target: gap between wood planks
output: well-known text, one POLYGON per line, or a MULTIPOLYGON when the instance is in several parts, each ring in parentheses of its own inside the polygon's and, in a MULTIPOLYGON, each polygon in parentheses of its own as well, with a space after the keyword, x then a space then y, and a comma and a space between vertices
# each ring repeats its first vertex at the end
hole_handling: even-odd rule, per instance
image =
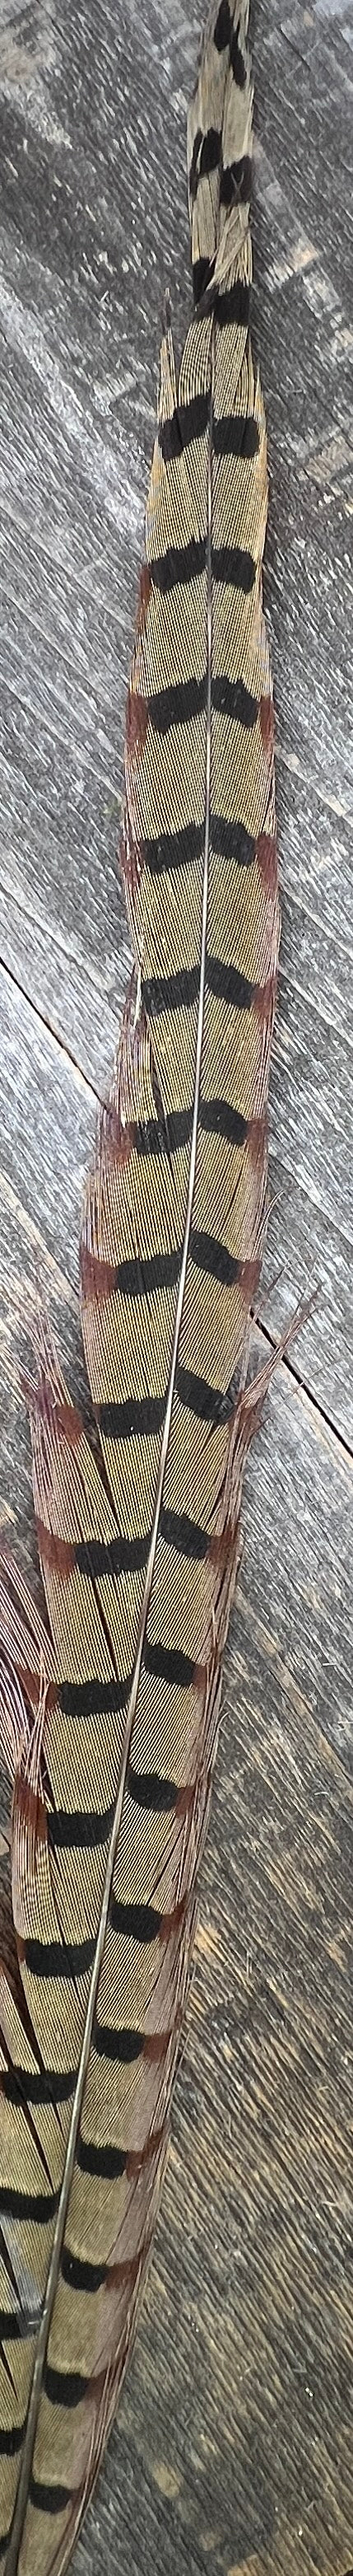
MULTIPOLYGON (((20 980, 0 956, 1 970, 12 986, 23 998, 34 1017, 46 1031, 52 1043, 70 1067, 90 1099, 100 1107, 102 1098, 95 1085, 79 1064, 73 1051, 55 1028, 47 1015, 26 991, 20 980)), ((338 1449, 346 1458, 353 1459, 353 1450, 349 1441, 338 1428, 313 1391, 309 1382, 302 1372, 291 1349, 282 1351, 279 1365, 284 1367, 298 1389, 304 1393, 316 1418, 323 1423, 335 1441, 338 1449)), ((252 1319, 267 1347, 276 1352, 276 1339, 260 1311, 256 1310, 252 1315, 252 1319)), ((298 1340, 300 1333, 300 1326, 298 1320, 298 1340)))

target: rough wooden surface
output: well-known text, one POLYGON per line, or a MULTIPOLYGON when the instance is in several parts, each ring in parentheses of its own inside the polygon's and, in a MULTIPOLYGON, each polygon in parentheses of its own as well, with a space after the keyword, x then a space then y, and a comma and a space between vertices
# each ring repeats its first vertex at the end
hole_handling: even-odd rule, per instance
MULTIPOLYGON (((353 1824, 351 1686, 352 1210, 352 736, 349 727, 353 473, 350 380, 352 22, 344 0, 282 10, 279 0, 258 0, 253 12, 256 101, 254 330, 269 414, 271 501, 266 590, 274 653, 284 928, 278 1022, 272 1077, 271 1218, 263 1298, 263 1326, 272 1339, 306 1287, 319 1289, 306 1332, 278 1375, 246 1481, 244 1557, 228 1658, 222 1743, 206 1862, 188 2042, 179 2079, 167 2182, 136 2354, 95 2500, 76 2554, 77 2576, 144 2576, 151 2565, 167 2576, 349 2576, 353 2558, 351 2030, 350 1949, 353 1824)), ((2 609, 0 647, 0 995, 2 1038, 0 1361, 2 1390, 1 1495, 26 1559, 34 1562, 28 1436, 15 1378, 17 1283, 39 1263, 73 1385, 82 1385, 77 1298, 77 1245, 82 1181, 117 1030, 128 950, 115 859, 122 774, 123 719, 165 288, 169 288, 178 345, 189 310, 184 121, 202 17, 202 0, 78 0, 0 0, 0 461, 2 609)))

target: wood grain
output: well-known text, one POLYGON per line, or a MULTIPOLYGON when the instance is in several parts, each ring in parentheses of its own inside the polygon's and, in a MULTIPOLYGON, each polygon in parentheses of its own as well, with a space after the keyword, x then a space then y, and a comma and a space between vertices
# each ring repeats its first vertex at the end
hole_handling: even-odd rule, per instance
MULTIPOLYGON (((265 587, 275 666, 283 943, 271 1096, 271 1213, 258 1350, 284 1326, 303 1291, 318 1289, 310 1319, 276 1378, 246 1480, 245 1546, 227 1665, 222 1742, 205 1867, 187 2047, 179 2077, 166 2188, 136 2353, 94 2503, 76 2553, 77 2576, 146 2576, 176 2576, 349 2576, 353 2558, 351 1873, 353 1830, 351 1694, 352 1202, 351 537, 352 518, 350 141, 351 31, 346 0, 319 0, 310 8, 256 0, 253 20, 256 102, 254 331, 269 415, 271 499, 265 587)), ((2 613, 0 643, 0 996, 2 1047, 0 1326, 2 1511, 36 1582, 28 1432, 19 1386, 18 1291, 40 1272, 71 1384, 86 1404, 76 1296, 81 1188, 120 1018, 129 946, 116 866, 125 700, 166 288, 179 347, 189 310, 184 107, 194 75, 203 0, 119 0, 60 0, 0 0, 0 472, 2 613)), ((6 1792, 2 1804, 0 1899, 7 1876, 6 1792)))

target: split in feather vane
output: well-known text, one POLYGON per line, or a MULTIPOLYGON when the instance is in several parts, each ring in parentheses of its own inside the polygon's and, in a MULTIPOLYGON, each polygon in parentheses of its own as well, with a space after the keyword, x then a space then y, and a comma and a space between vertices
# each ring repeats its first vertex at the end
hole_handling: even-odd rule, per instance
POLYGON ((247 1386, 250 1311, 259 1276, 266 1218, 268 1078, 279 942, 270 664, 262 610, 262 559, 268 507, 264 407, 249 340, 251 92, 245 0, 223 0, 213 11, 188 127, 189 184, 195 311, 177 380, 171 335, 163 344, 158 428, 147 509, 146 553, 127 717, 124 870, 136 962, 109 1105, 102 1115, 96 1162, 86 1198, 81 1255, 83 1339, 104 1475, 68 1395, 44 1320, 36 1318, 36 1377, 29 1385, 36 1532, 50 1627, 43 1626, 12 1563, 0 1552, 0 1692, 2 1744, 13 1779, 12 1860, 13 1958, 0 1979, 1 2138, 0 2145, 0 2555, 10 2576, 57 2576, 66 2567, 99 2463, 131 2345, 161 2185, 195 1921, 195 1885, 207 1819, 219 1721, 222 1658, 237 1567, 243 1462, 264 1394, 265 1377, 247 1386))

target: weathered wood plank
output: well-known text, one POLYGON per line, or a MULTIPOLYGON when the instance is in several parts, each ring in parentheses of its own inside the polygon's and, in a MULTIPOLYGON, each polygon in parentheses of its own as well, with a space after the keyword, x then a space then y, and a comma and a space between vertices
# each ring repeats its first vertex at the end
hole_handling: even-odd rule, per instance
MULTIPOLYGON (((315 9, 258 0, 254 14, 256 110, 254 329, 268 406, 272 484, 266 594, 273 636, 278 738, 278 791, 284 922, 278 1025, 272 1075, 271 1216, 265 1281, 281 1270, 265 1316, 272 1337, 304 1288, 320 1283, 316 1309, 273 1389, 246 1481, 244 1557, 228 1658, 222 1739, 206 1861, 187 2052, 180 2073, 166 2190, 136 2354, 97 2495, 75 2557, 80 2576, 142 2574, 151 2563, 165 2576, 314 2576, 348 2576, 353 2542, 351 2392, 351 1994, 349 1960, 352 1837, 351 1724, 352 1626, 351 1579, 351 1342, 352 757, 348 721, 351 508, 349 142, 351 54, 346 0, 318 0, 315 9)), ((0 335, 0 476, 3 630, 0 645, 0 993, 2 1056, 0 1373, 3 1394, 0 1495, 25 1561, 35 1565, 28 1430, 16 1379, 19 1338, 10 1292, 39 1264, 71 1382, 86 1403, 76 1300, 80 1187, 93 1139, 96 1092, 106 1086, 129 952, 115 869, 124 707, 166 285, 179 346, 189 307, 184 118, 204 0, 121 0, 79 0, 74 12, 52 0, 0 0, 0 335)))

